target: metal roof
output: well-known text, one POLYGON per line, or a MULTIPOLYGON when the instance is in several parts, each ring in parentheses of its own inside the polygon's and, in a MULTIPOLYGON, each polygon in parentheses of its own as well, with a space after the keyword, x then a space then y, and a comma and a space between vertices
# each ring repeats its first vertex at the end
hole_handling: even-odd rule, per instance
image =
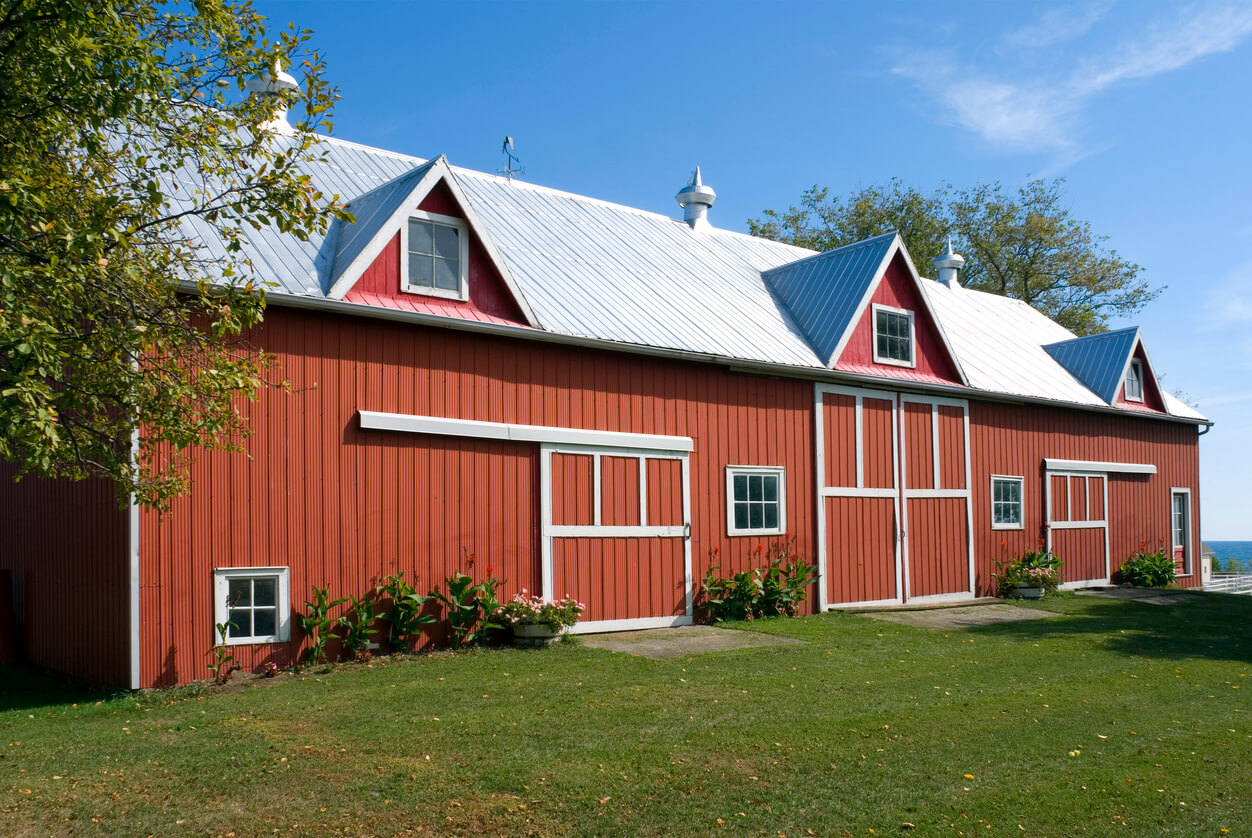
MULTIPOLYGON (((790 367, 827 368, 870 286, 890 256, 895 234, 880 236, 822 254, 781 243, 702 225, 698 230, 675 218, 479 172, 448 167, 478 234, 497 257, 509 285, 525 300, 531 325, 542 330, 621 345, 691 352, 726 359, 790 367)), ((1118 356, 1124 366, 1129 350, 1103 351, 1125 337, 1120 332, 1080 339, 1020 301, 920 279, 919 284, 970 388, 994 394, 1015 395, 1087 406, 1108 406, 1108 378, 1118 356)), ((313 187, 349 207, 356 221, 332 224, 327 234, 302 241, 271 226, 247 233, 243 252, 275 297, 329 298, 336 275, 367 249, 429 169, 429 161, 324 137, 316 159, 305 166, 313 187)), ((189 215, 184 228, 202 243, 206 256, 225 255, 212 227, 189 215)), ((1164 393, 1169 414, 1200 420, 1204 417, 1164 393)))
POLYGON ((1125 374, 1126 365, 1139 339, 1139 331, 1136 326, 1125 329, 1074 338, 1047 345, 1043 348, 1066 369, 1086 385, 1106 403, 1110 404, 1114 401, 1125 374))
POLYGON ((892 232, 802 259, 765 272, 764 277, 808 336, 825 365, 829 365, 843 337, 860 307, 869 286, 881 271, 897 234, 892 232))

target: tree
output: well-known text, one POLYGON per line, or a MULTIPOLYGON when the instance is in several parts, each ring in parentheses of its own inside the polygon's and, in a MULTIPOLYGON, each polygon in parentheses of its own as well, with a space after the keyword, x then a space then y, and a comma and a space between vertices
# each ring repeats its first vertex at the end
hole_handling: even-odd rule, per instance
POLYGON ((271 40, 249 0, 199 0, 195 3, 127 0, 0 0, 0 454, 17 473, 71 478, 102 477, 115 481, 120 496, 160 508, 186 487, 186 467, 196 448, 239 449, 246 429, 239 408, 269 381, 270 359, 245 343, 244 336, 263 317, 264 295, 239 247, 244 230, 269 224, 305 238, 341 211, 311 187, 300 167, 317 153, 313 129, 325 127, 335 93, 321 80, 322 62, 307 44, 309 33, 290 28, 271 40), (281 61, 303 70, 303 120, 293 135, 279 137, 267 126, 275 104, 246 96, 244 81, 281 61), (192 227, 224 242, 226 256, 211 257, 196 243, 192 227))
POLYGON ((1104 246, 1108 238, 1093 234, 1088 223, 1074 218, 1064 203, 1064 180, 1029 180, 1015 195, 1007 194, 998 182, 961 189, 945 186, 928 195, 892 179, 886 187, 870 186, 843 198, 830 198, 827 188, 815 186, 804 193, 799 204, 783 212, 766 209, 761 218, 748 220, 751 233, 817 250, 825 250, 898 229, 909 251, 925 273, 930 259, 942 251, 950 234, 954 248, 968 259, 961 280, 966 287, 1021 299, 1079 335, 1104 331, 1110 318, 1132 315, 1161 293, 1139 277, 1143 268, 1104 246))

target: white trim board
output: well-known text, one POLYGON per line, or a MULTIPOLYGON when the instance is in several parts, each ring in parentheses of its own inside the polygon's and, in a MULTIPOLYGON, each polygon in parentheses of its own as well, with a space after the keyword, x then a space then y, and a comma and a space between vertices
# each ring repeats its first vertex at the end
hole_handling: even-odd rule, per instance
POLYGON ((467 420, 428 416, 359 410, 360 428, 367 430, 378 430, 547 444, 562 444, 677 452, 689 452, 694 450, 693 440, 689 437, 642 434, 467 420))
POLYGON ((567 633, 574 634, 585 634, 602 633, 693 625, 693 618, 689 615, 682 616, 616 619, 580 622, 569 628, 567 633))
POLYGON ((1046 471, 1100 472, 1104 473, 1143 474, 1157 474, 1157 467, 1153 464, 1144 464, 1092 461, 1053 459, 1044 459, 1046 471))

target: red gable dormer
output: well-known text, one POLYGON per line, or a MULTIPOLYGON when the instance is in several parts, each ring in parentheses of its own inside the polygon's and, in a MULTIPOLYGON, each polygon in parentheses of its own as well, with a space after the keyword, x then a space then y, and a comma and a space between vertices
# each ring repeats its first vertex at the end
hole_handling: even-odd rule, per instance
POLYGON ((1141 340, 1138 340, 1130 359, 1126 366, 1126 371, 1118 388, 1115 406, 1130 410, 1151 413, 1166 413, 1163 397, 1160 391, 1156 376, 1141 340), (1127 376, 1132 375, 1132 368, 1137 361, 1142 399, 1136 400, 1127 398, 1127 376))
POLYGON ((329 296, 354 303, 478 321, 535 326, 534 317, 446 161, 441 157, 355 200, 348 208, 357 218, 340 228, 329 296))
MULTIPOLYGON (((949 350, 917 285, 917 280, 902 250, 897 250, 862 309, 847 341, 834 366, 835 370, 899 379, 959 385, 963 383, 949 350), (911 333, 911 363, 901 359, 881 356, 876 353, 876 320, 879 310, 885 314, 889 333, 898 334, 907 319, 911 333)), ((896 339, 891 342, 896 355, 900 355, 901 340, 896 339)))

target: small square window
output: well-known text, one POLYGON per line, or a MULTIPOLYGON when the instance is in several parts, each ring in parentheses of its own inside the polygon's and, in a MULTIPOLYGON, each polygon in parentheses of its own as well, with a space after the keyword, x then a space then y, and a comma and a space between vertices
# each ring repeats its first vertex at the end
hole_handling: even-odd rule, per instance
POLYGON ((992 529, 1024 529, 1023 506, 1024 478, 1015 476, 991 476, 991 497, 992 529))
POLYGON ((420 212, 409 218, 403 234, 404 282, 402 291, 461 300, 468 299, 466 280, 468 249, 468 231, 461 219, 420 212))
POLYGON ((779 467, 728 466, 727 471, 727 535, 765 535, 782 533, 785 529, 785 470, 779 467))
POLYGON ((874 304, 872 311, 874 326, 874 360, 878 363, 911 367, 915 367, 913 316, 913 312, 874 304))
MULTIPOLYGON (((226 645, 235 645, 256 643, 285 642, 290 639, 289 569, 285 567, 220 569, 214 571, 214 623, 227 625, 226 645)), ((214 643, 219 640, 215 630, 214 643)))
POLYGON ((1144 402, 1143 373, 1142 363, 1139 359, 1133 358, 1127 370, 1125 384, 1125 397, 1127 401, 1144 402))

